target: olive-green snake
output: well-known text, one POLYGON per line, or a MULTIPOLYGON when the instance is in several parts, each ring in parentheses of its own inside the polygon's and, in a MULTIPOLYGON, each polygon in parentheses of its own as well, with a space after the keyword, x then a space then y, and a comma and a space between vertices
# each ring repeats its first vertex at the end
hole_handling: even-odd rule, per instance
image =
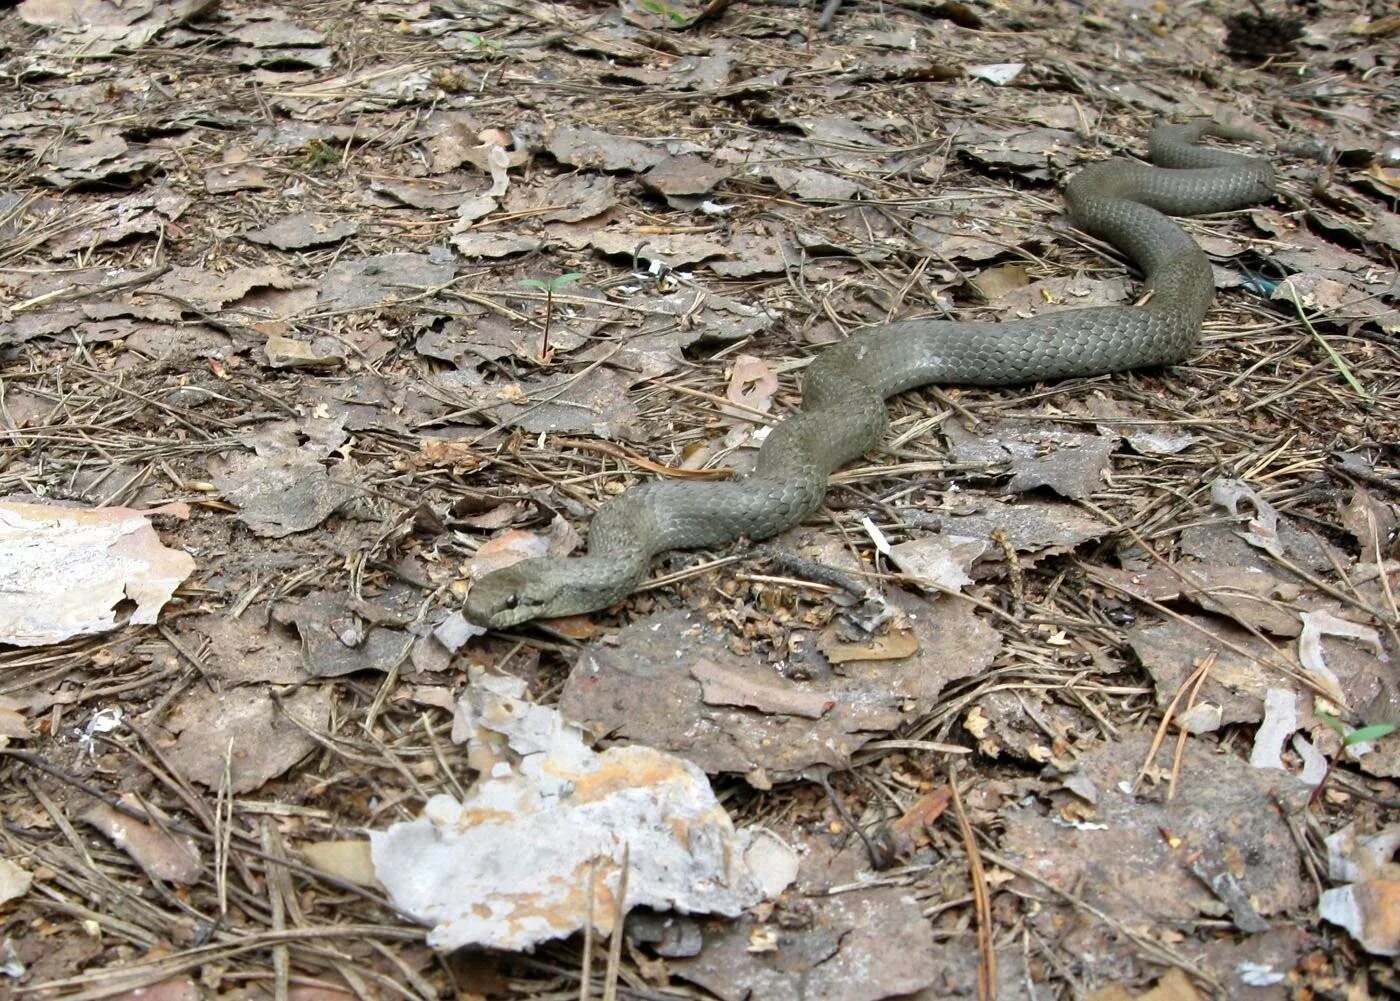
POLYGON ((1165 214, 1192 215, 1240 208, 1265 200, 1273 190, 1273 171, 1268 161, 1196 145, 1203 134, 1230 139, 1259 139, 1251 128, 1198 121, 1155 128, 1149 143, 1153 166, 1118 159, 1089 164, 1068 182, 1066 196, 1073 217, 1082 229, 1113 244, 1141 267, 1149 296, 1144 304, 1063 311, 1000 323, 909 320, 875 326, 821 352, 804 375, 802 410, 771 428, 750 475, 724 482, 648 482, 607 501, 591 520, 587 556, 529 559, 485 575, 469 589, 465 614, 478 625, 503 629, 529 620, 589 612, 619 601, 642 583, 654 554, 676 548, 719 546, 741 538, 763 540, 800 522, 821 504, 831 472, 874 447, 887 425, 885 398, 929 383, 1004 385, 1175 363, 1192 351, 1214 292, 1211 267, 1202 249, 1165 214))

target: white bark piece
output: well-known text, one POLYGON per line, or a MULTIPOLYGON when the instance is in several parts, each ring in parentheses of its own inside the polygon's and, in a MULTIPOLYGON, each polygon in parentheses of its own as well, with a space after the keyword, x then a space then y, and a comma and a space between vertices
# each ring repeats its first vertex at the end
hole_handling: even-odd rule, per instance
POLYGON ((1264 717, 1256 734, 1255 742, 1251 752, 1250 763, 1254 768, 1267 768, 1284 769, 1281 753, 1284 743, 1297 729, 1298 725, 1295 693, 1286 689, 1271 688, 1266 691, 1264 717))
MULTIPOLYGON (((1337 705, 1346 706, 1346 699, 1342 692, 1340 681, 1324 660, 1322 640, 1325 635, 1346 637, 1360 640, 1371 646, 1379 658, 1384 659, 1378 632, 1373 628, 1339 618, 1326 611, 1301 612, 1302 629, 1298 639, 1300 663, 1308 673, 1337 705)), ((1353 756, 1358 756, 1370 748, 1357 745, 1349 749, 1353 756)))
POLYGON ((1303 785, 1314 787, 1323 781, 1327 774, 1328 764, 1326 757, 1301 734, 1293 734, 1292 746, 1303 762, 1303 767, 1298 776, 1303 785))
POLYGON ((135 603, 131 624, 152 624, 175 590, 195 568, 195 560, 185 552, 165 547, 147 517, 153 512, 189 516, 184 504, 170 504, 151 512, 118 507, 98 509, 0 502, 0 643, 34 647, 55 643, 73 636, 106 632, 117 628, 115 607, 126 598, 135 603))
POLYGON ((445 794, 431 798, 419 819, 369 833, 376 875, 397 905, 432 927, 427 944, 444 951, 471 945, 518 951, 575 932, 590 923, 606 934, 613 924, 624 857, 630 857, 625 905, 732 916, 762 899, 762 888, 744 860, 751 838, 736 831, 697 765, 640 744, 595 752, 585 744, 581 731, 554 710, 524 700, 524 683, 513 677, 477 673, 454 724, 454 739, 468 738, 473 746, 469 759, 483 775, 461 804, 445 794))

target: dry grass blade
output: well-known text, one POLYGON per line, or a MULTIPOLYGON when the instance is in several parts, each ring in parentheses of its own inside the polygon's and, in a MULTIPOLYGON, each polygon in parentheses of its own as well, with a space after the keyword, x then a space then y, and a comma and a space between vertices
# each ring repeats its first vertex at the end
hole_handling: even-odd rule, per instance
POLYGON ((631 842, 624 842, 620 873, 619 873, 606 968, 602 1001, 617 1001, 618 993, 618 983, 622 965, 622 947, 625 936, 625 923, 628 910, 627 901, 631 867, 630 860, 631 842))
POLYGON ((586 920, 584 926, 584 936, 580 964, 578 1001, 590 1001, 592 994, 592 969, 595 938, 596 892, 596 878, 598 863, 596 858, 590 862, 587 872, 586 903, 586 920))
POLYGON ((953 809, 965 851, 976 919, 979 958, 978 969, 978 1001, 994 1001, 998 994, 997 960, 992 935, 993 924, 990 902, 981 854, 974 831, 967 817, 958 788, 957 764, 955 759, 948 767, 948 780, 953 809))

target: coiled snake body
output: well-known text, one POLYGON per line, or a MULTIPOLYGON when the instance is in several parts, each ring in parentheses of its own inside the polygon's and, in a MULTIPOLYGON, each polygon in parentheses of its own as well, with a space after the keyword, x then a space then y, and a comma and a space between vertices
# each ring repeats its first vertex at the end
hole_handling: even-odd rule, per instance
POLYGON ((601 609, 625 597, 645 578, 653 555, 670 549, 719 546, 741 538, 764 539, 799 523, 821 504, 831 472, 874 447, 887 425, 885 398, 931 382, 990 386, 1095 374, 1178 362, 1193 348, 1214 290, 1210 263, 1198 245, 1165 214, 1193 215, 1239 208, 1265 200, 1274 188, 1268 161, 1195 145, 1203 134, 1232 139, 1259 138, 1252 130, 1200 120, 1186 125, 1159 125, 1149 140, 1154 167, 1119 159, 1089 164, 1067 183, 1066 198, 1079 227, 1113 244, 1141 267, 1150 296, 1145 304, 1066 311, 1000 323, 911 320, 877 325, 823 351, 806 370, 801 411, 773 427, 758 454, 754 472, 740 479, 712 483, 662 481, 643 484, 606 503, 592 519, 585 557, 530 559, 483 576, 469 591, 465 613, 477 624, 500 629, 539 617, 556 617, 601 609))

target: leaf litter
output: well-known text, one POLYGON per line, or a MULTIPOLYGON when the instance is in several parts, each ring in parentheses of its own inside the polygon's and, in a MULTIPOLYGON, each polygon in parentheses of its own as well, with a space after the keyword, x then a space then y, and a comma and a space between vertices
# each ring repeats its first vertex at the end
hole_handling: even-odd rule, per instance
MULTIPOLYGON (((1333 865, 1394 830, 1396 736, 1348 745, 1339 734, 1397 718, 1397 555, 1395 183, 1381 123, 1394 119, 1392 25, 1352 0, 1326 0, 1303 11, 1091 4, 1073 14, 990 5, 830 5, 827 17, 781 4, 367 3, 350 19, 329 6, 26 0, 0 28, 6 70, 24 85, 0 123, 0 497, 137 529, 147 567, 102 568, 79 546, 71 579, 31 565, 11 594, 43 634, 0 648, 0 981, 59 997, 290 994, 513 997, 606 994, 783 998, 802 982, 826 997, 971 997, 995 984, 1003 997, 1375 996, 1395 989, 1392 862, 1333 865), (1137 287, 1119 261, 1067 224, 1058 187, 1096 155, 1139 154, 1151 118, 1222 110, 1269 123, 1282 189, 1271 205, 1185 224, 1211 256, 1220 289, 1197 354, 1174 368, 987 392, 947 387, 899 398, 883 445, 838 475, 813 523, 763 549, 666 556, 659 583, 607 613, 500 636, 474 634, 457 609, 487 561, 574 550, 597 504, 645 478, 721 476, 747 468, 767 424, 789 413, 810 351, 862 325, 915 314, 997 320, 1130 299, 1137 287), (500 774, 451 738, 454 716, 505 670, 515 702, 569 730, 569 761, 645 758, 669 777, 658 785, 625 776, 597 852, 565 800, 543 804, 528 755, 500 774), (487 789, 510 792, 540 865, 409 906, 372 878, 364 832, 448 820, 487 789), (681 787, 721 832, 765 829, 743 857, 767 895, 729 897, 717 918, 635 909, 625 919, 626 948, 603 958, 602 933, 633 903, 687 907, 694 885, 647 881, 669 848, 649 825, 681 787), (537 886, 551 886, 550 920, 499 951, 435 959, 410 911, 455 916, 481 942, 472 907, 518 916, 537 886), (637 882, 616 908, 622 857, 637 882), (553 711, 588 724, 596 752, 553 711), (536 808, 564 810, 545 839, 536 808), (189 521, 150 515, 188 504, 189 521)), ((738 864, 687 845, 676 872, 738 864)))

